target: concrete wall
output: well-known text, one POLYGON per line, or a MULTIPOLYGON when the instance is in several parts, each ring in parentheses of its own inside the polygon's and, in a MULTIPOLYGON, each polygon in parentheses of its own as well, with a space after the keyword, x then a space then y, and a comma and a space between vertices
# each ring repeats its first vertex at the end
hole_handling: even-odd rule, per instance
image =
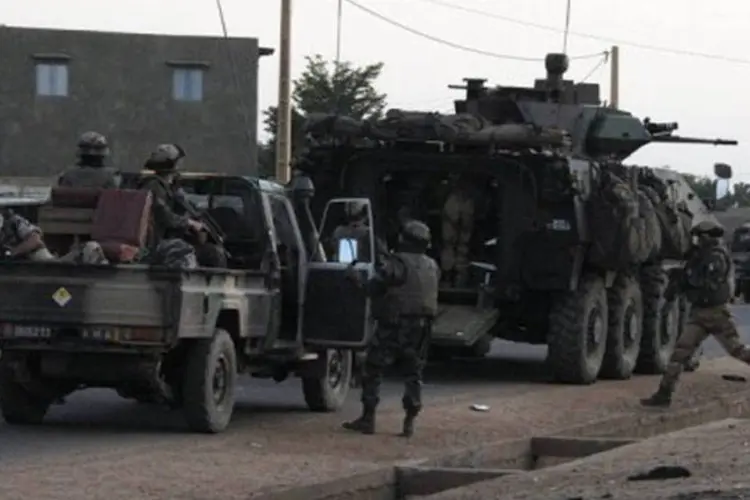
POLYGON ((139 170, 148 154, 158 143, 177 142, 187 150, 188 169, 253 174, 257 166, 257 73, 259 56, 271 51, 259 48, 256 39, 238 39, 130 34, 0 27, 0 60, 4 62, 0 87, 0 176, 46 176, 55 174, 75 161, 75 146, 79 135, 86 130, 95 130, 107 135, 112 147, 112 163, 123 170, 139 170), (37 64, 65 64, 68 69, 68 96, 37 95, 37 64), (181 101, 173 99, 173 75, 176 68, 203 69, 202 101, 181 101))

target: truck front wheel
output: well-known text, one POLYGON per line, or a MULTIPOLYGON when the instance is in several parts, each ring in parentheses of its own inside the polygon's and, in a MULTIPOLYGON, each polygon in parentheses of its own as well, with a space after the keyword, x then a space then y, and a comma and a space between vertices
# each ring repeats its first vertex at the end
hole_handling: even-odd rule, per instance
POLYGON ((353 360, 353 351, 329 349, 320 353, 320 357, 318 361, 325 364, 324 368, 317 370, 319 376, 301 377, 304 397, 309 410, 316 412, 333 412, 341 408, 345 402, 351 383, 353 360))
POLYGON ((19 381, 15 370, 6 363, 0 362, 0 407, 4 420, 10 425, 30 425, 41 424, 52 402, 51 398, 47 394, 30 390, 26 385, 19 381))
POLYGON ((226 429, 230 423, 235 403, 237 380, 237 359, 234 342, 225 330, 217 329, 212 339, 204 339, 196 340, 188 346, 182 386, 183 390, 183 411, 190 430, 206 433, 217 433, 226 429))

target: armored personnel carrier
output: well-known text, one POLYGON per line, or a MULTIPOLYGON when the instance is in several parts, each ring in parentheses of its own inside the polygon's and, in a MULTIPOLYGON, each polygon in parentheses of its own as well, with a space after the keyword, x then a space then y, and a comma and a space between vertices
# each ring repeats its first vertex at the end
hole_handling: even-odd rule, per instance
MULTIPOLYGON (((625 111, 601 105, 598 85, 564 80, 569 61, 563 54, 549 54, 545 62, 547 75, 530 87, 487 87, 482 79, 466 79, 465 98, 455 101, 455 115, 391 109, 382 120, 362 122, 339 116, 311 116, 307 128, 309 146, 295 167, 311 177, 317 190, 313 212, 320 218, 324 200, 344 196, 370 199, 376 234, 394 246, 399 223, 409 216, 426 221, 433 230, 432 254, 441 264, 444 279, 440 292, 441 309, 434 326, 433 345, 436 354, 459 356, 486 354, 493 338, 548 346, 548 363, 559 382, 588 384, 600 377, 624 379, 635 373, 663 372, 686 317, 687 303, 680 298, 667 302, 663 296, 669 267, 678 265, 690 243, 690 225, 713 215, 676 171, 624 165, 623 161, 640 148, 652 143, 735 145, 737 141, 679 137, 676 124, 641 120, 625 111)), ((731 176, 731 170, 719 169, 723 177, 731 176)))

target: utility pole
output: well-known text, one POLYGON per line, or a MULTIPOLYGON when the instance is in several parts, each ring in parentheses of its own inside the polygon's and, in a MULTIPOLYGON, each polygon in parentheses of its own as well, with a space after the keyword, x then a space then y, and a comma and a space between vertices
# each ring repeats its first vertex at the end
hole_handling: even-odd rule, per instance
POLYGON ((281 0, 280 40, 279 61, 279 74, 277 116, 276 152, 276 180, 281 183, 287 183, 290 178, 291 144, 291 122, 292 118, 291 93, 291 15, 291 0, 281 0))
POLYGON ((611 47, 610 76, 610 100, 609 105, 613 108, 619 108, 619 47, 615 45, 611 47))

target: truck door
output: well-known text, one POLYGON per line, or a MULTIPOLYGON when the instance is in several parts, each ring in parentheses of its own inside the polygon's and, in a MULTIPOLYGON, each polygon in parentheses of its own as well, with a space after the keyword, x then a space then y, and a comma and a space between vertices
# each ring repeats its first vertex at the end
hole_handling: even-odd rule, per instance
POLYGON ((353 267, 362 284, 373 275, 375 250, 372 209, 369 200, 365 198, 337 198, 329 201, 325 207, 319 230, 319 239, 325 251, 326 258, 324 262, 308 262, 303 315, 303 337, 305 344, 313 347, 343 349, 364 349, 372 335, 371 302, 364 288, 351 278, 347 268, 353 267), (351 224, 351 206, 361 207, 362 219, 356 224, 351 224))

